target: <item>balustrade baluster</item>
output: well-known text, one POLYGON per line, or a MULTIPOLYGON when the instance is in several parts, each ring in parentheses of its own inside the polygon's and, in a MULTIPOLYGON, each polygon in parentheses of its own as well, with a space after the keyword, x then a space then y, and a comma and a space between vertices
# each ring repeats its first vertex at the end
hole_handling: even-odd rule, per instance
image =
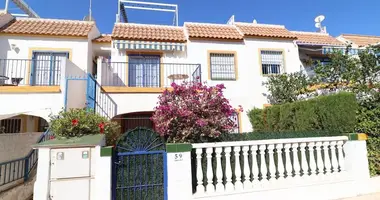
POLYGON ((290 152, 291 144, 286 144, 284 145, 285 159, 285 163, 286 161, 285 165, 286 177, 288 179, 292 177, 292 168, 290 156, 291 156, 290 152))
POLYGON ((258 147, 257 145, 253 145, 254 146, 251 146, 252 163, 252 176, 253 180, 252 183, 254 188, 256 183, 257 185, 259 182, 259 173, 260 173, 257 157, 257 153, 258 147))
POLYGON ((276 179, 276 166, 274 160, 274 144, 270 144, 267 149, 268 149, 269 165, 269 175, 268 177, 270 181, 275 181, 276 179))
POLYGON ((282 153, 283 145, 281 144, 277 144, 276 147, 277 154, 278 160, 278 180, 280 180, 284 179, 285 173, 283 158, 282 153))
POLYGON ((308 144, 309 158, 310 174, 311 176, 315 176, 316 174, 316 162, 314 152, 314 142, 309 142, 308 144))
POLYGON ((336 141, 332 141, 331 143, 330 141, 331 158, 332 162, 332 170, 333 172, 331 173, 337 173, 338 171, 338 159, 336 153, 336 146, 337 142, 336 141))
POLYGON ((306 155, 305 151, 306 153, 306 148, 307 144, 306 143, 302 143, 300 144, 301 160, 302 174, 303 178, 305 176, 306 178, 309 174, 309 169, 306 155))
POLYGON ((268 181, 267 177, 268 173, 268 170, 266 164, 265 155, 266 145, 259 145, 260 155, 260 169, 262 177, 261 181, 263 182, 267 182, 268 181))
POLYGON ((331 174, 331 166, 332 168, 329 154, 329 144, 330 146, 329 142, 323 142, 324 159, 324 161, 325 171, 326 175, 331 174))
POLYGON ((298 152, 298 148, 299 144, 298 143, 294 143, 292 144, 293 160, 294 176, 297 178, 301 177, 300 176, 300 162, 301 158, 299 153, 298 152))
POLYGON ((222 192, 224 191, 223 178, 223 171, 221 163, 221 157, 222 149, 221 147, 217 147, 216 149, 215 147, 216 159, 216 175, 217 179, 216 190, 218 192, 222 192))
POLYGON ((339 166, 340 172, 346 171, 345 170, 345 163, 343 153, 343 148, 344 142, 342 141, 338 141, 337 144, 338 153, 339 161, 339 166))
POLYGON ((317 142, 315 143, 317 156, 317 161, 318 175, 323 175, 323 163, 321 151, 322 142, 317 142))
POLYGON ((225 168, 226 181, 225 190, 228 191, 232 191, 234 190, 234 186, 232 182, 232 174, 230 158, 231 156, 231 147, 225 147, 224 149, 226 161, 226 170, 225 168))
POLYGON ((239 190, 238 191, 243 189, 243 185, 241 181, 242 172, 241 171, 240 158, 239 160, 240 152, 240 148, 239 146, 235 146, 234 148, 235 164, 235 175, 236 179, 235 184, 235 190, 239 190))
POLYGON ((202 148, 197 148, 199 149, 196 149, 197 168, 197 186, 196 190, 198 194, 203 194, 205 192, 205 188, 203 184, 203 179, 202 162, 202 148))
POLYGON ((215 188, 213 184, 213 177, 212 160, 213 147, 209 147, 207 148, 206 149, 207 167, 207 182, 206 191, 207 193, 211 193, 215 192, 215 188))
POLYGON ((252 184, 250 180, 250 172, 248 160, 248 156, 249 146, 243 146, 242 148, 243 154, 244 170, 244 178, 243 185, 245 190, 252 188, 252 184))

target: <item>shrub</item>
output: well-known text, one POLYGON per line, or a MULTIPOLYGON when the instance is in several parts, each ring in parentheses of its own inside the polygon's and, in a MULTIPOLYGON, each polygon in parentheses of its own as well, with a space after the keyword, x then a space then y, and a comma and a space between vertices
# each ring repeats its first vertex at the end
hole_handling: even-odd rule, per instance
POLYGON ((51 116, 50 129, 54 135, 57 139, 63 138, 80 137, 86 135, 105 134, 106 138, 107 145, 113 145, 118 137, 120 132, 119 131, 119 126, 116 122, 112 122, 94 112, 87 111, 86 109, 71 109, 68 111, 61 110, 58 115, 51 116))
POLYGON ((173 90, 165 90, 163 94, 159 96, 159 101, 152 118, 155 125, 155 129, 161 136, 165 136, 169 142, 184 142, 211 141, 219 137, 223 133, 231 132, 236 126, 236 125, 230 118, 235 111, 224 96, 223 93, 224 85, 220 84, 215 86, 209 87, 200 83, 184 83, 180 85, 174 83, 172 84, 173 90))
POLYGON ((310 100, 271 106, 260 111, 257 109, 249 111, 248 113, 252 126, 255 131, 272 131, 276 132, 281 131, 303 131, 324 130, 344 132, 350 132, 354 131, 356 121, 355 117, 358 106, 356 100, 355 95, 350 93, 343 92, 337 94, 326 96, 321 96, 310 100))

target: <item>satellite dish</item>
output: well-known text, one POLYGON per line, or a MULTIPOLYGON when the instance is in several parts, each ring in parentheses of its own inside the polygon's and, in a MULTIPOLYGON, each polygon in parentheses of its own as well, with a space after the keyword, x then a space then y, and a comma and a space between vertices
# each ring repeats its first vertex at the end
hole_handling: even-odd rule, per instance
POLYGON ((317 23, 318 23, 322 22, 325 18, 325 16, 324 15, 320 15, 316 17, 314 21, 317 23))
POLYGON ((319 22, 315 24, 316 29, 317 28, 321 28, 321 22, 320 24, 319 22))

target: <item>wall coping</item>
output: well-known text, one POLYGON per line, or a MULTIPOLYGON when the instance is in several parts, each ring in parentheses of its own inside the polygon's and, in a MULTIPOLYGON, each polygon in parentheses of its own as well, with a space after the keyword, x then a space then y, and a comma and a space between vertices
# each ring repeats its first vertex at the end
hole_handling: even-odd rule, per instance
POLYGON ((192 145, 187 143, 167 143, 166 146, 166 152, 168 153, 185 152, 190 152, 192 149, 192 145))

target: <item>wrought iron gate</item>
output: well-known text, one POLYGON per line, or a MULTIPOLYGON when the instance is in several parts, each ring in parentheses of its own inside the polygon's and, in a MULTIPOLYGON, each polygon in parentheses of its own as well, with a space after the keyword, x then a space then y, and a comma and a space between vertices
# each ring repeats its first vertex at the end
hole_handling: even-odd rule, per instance
POLYGON ((138 127, 123 134, 117 142, 116 148, 114 181, 113 200, 167 200, 166 173, 166 160, 165 143, 159 136, 157 133, 150 129, 138 127))

